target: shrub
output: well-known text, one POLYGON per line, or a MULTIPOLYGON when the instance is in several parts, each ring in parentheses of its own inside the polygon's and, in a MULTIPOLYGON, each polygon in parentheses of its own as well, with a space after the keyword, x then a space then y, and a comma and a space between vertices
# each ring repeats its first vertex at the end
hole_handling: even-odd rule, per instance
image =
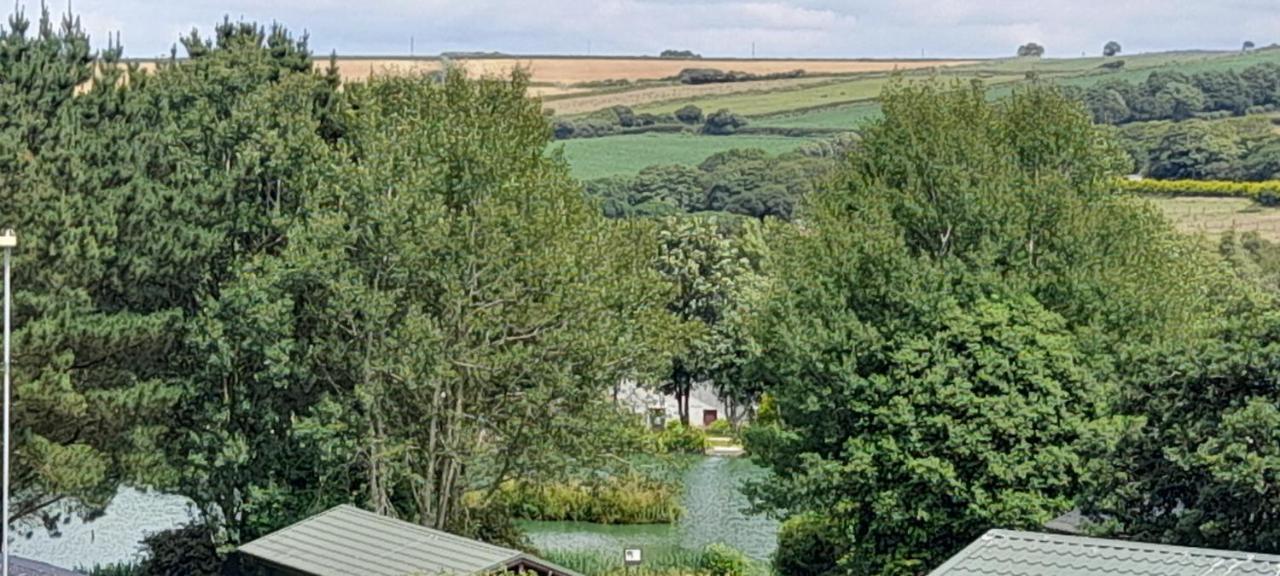
POLYGON ((703 111, 697 106, 691 104, 683 107, 675 111, 674 115, 676 119, 683 123, 692 125, 702 123, 704 116, 703 111))
POLYGON ((730 422, 725 419, 718 419, 707 426, 705 430, 707 434, 718 436, 731 436, 734 434, 734 430, 730 422))
POLYGON ((838 560, 843 553, 836 527, 824 518, 815 514, 802 514, 786 520, 780 528, 778 535, 778 547, 773 559, 774 570, 780 576, 824 576, 835 573, 838 567, 838 560))
POLYGON ((704 432, 695 428, 685 426, 676 420, 667 423, 663 431, 658 434, 658 447, 661 452, 672 453, 678 453, 701 454, 705 452, 706 446, 706 436, 704 432))
POLYGON ((746 119, 733 113, 726 109, 722 109, 706 117, 702 132, 709 135, 730 135, 735 133, 741 127, 747 125, 746 119))
POLYGON ((656 524, 677 522, 684 513, 680 503, 680 488, 677 484, 659 481, 634 474, 591 483, 576 481, 536 484, 505 483, 500 488, 497 500, 511 516, 531 520, 560 521, 579 521, 603 524, 656 524))
POLYGON ((175 529, 149 535, 142 541, 146 558, 138 567, 137 574, 144 576, 218 576, 222 570, 222 560, 215 547, 212 528, 204 524, 194 523, 175 529))
POLYGON ((1100 65, 1099 68, 1108 69, 1112 69, 1114 70, 1123 68, 1125 65, 1125 60, 1115 60, 1106 62, 1100 65))
POLYGON ((568 139, 574 137, 575 127, 574 122, 564 119, 555 119, 552 124, 554 138, 558 140, 568 139))
POLYGON ((704 548, 699 565, 700 570, 712 576, 745 576, 748 570, 749 562, 743 553, 727 545, 719 543, 713 543, 704 548))
POLYGON ((1268 198, 1280 197, 1280 181, 1246 182, 1211 180, 1163 180, 1143 179, 1143 180, 1123 180, 1120 187, 1127 192, 1143 195, 1221 197, 1248 198, 1260 202, 1264 202, 1264 195, 1268 198))

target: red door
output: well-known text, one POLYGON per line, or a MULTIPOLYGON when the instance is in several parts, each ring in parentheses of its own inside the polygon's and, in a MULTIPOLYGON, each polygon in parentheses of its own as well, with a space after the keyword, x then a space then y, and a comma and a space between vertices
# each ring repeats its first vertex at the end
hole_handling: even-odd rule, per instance
POLYGON ((718 415, 717 410, 711 409, 703 409, 703 427, 708 426, 713 423, 718 419, 718 415))

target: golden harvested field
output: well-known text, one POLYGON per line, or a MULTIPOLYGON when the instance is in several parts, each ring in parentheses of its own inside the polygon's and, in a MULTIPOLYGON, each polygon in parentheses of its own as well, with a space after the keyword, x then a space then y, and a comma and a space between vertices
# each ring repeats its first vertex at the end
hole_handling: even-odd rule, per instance
POLYGON ((1230 230, 1241 232, 1255 231, 1264 238, 1274 241, 1280 241, 1280 208, 1264 207, 1251 200, 1238 198, 1166 197, 1150 197, 1150 201, 1180 230, 1190 233, 1202 233, 1212 238, 1230 230))
MULTIPOLYGON (((975 61, 949 60, 784 60, 706 59, 689 60, 646 58, 542 58, 511 58, 457 59, 470 73, 481 75, 503 75, 520 65, 531 72, 533 83, 568 84, 620 79, 635 80, 652 80, 671 77, 686 68, 706 68, 762 74, 784 72, 801 69, 810 74, 845 74, 902 70, 971 64, 975 61)), ((431 71, 439 68, 440 61, 433 58, 340 58, 337 65, 344 78, 365 78, 371 73, 409 73, 431 71)))

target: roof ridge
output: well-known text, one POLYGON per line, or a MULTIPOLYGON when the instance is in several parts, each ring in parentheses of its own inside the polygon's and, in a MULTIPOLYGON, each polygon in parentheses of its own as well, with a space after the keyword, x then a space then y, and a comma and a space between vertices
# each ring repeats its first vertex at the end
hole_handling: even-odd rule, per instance
POLYGON ((1225 550, 1145 542, 1050 534, 1037 532, 997 529, 993 529, 984 534, 982 539, 995 538, 1033 542, 1050 542, 1064 545, 1138 551, 1163 554, 1244 560, 1248 562, 1274 564, 1280 569, 1280 555, 1225 550))

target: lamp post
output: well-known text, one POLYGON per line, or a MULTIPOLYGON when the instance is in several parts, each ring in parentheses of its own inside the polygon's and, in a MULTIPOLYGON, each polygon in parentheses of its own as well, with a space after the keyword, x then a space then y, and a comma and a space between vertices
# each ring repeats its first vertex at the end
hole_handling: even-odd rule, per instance
POLYGON ((10 377, 11 367, 10 346, 12 293, 10 275, 12 249, 17 246, 17 237, 12 229, 6 229, 0 235, 0 248, 4 249, 3 266, 4 302, 3 307, 3 358, 4 368, 3 391, 4 395, 3 402, 3 509, 1 513, 3 518, 3 542, 1 542, 3 561, 3 576, 9 576, 10 531, 9 527, 10 481, 9 475, 10 467, 10 377))

